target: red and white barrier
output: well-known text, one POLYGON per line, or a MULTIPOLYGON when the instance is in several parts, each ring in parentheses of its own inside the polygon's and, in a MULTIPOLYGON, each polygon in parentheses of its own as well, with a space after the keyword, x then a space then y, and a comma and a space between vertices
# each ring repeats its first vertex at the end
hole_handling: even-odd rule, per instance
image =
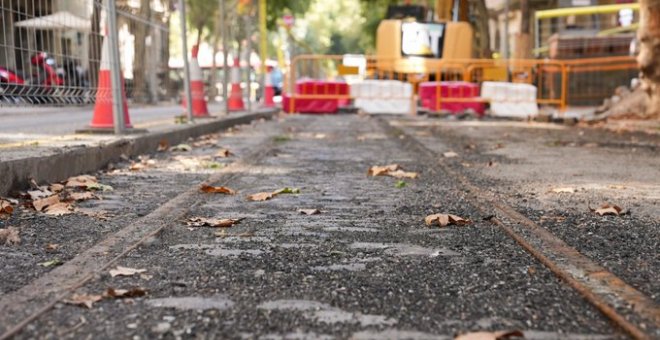
POLYGON ((438 112, 444 111, 453 114, 457 114, 472 111, 482 116, 485 111, 485 105, 480 97, 479 84, 461 81, 442 81, 440 82, 424 82, 419 85, 419 95, 422 107, 438 112))

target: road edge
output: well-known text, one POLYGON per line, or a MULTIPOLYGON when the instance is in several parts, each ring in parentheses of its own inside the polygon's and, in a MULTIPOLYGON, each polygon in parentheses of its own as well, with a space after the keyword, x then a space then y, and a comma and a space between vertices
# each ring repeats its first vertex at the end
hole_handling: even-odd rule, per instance
POLYGON ((165 139, 171 146, 180 143, 188 139, 211 133, 237 125, 246 124, 258 119, 272 119, 280 110, 276 108, 268 108, 254 111, 238 116, 230 116, 209 120, 197 120, 195 124, 178 127, 164 131, 151 132, 141 135, 123 136, 116 140, 109 143, 98 145, 91 145, 63 151, 52 155, 19 159, 0 161, 0 173, 2 177, 0 181, 0 196, 6 196, 13 190, 28 188, 30 177, 38 183, 49 183, 61 181, 78 174, 94 172, 105 167, 110 163, 120 160, 122 156, 132 157, 143 154, 151 153, 156 151, 160 142, 165 139))

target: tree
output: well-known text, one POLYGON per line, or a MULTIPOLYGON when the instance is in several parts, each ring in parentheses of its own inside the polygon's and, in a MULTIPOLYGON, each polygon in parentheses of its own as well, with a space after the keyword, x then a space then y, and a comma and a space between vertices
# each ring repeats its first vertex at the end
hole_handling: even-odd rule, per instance
POLYGON ((640 26, 638 30, 638 38, 640 45, 640 52, 637 59, 640 69, 641 78, 645 89, 650 98, 646 113, 654 115, 660 115, 660 0, 640 0, 640 26))
POLYGON ((219 8, 219 4, 218 0, 186 0, 187 19, 191 27, 195 29, 197 33, 196 45, 200 45, 205 31, 210 32, 214 32, 214 28, 217 20, 219 8))
POLYGON ((150 103, 156 99, 151 97, 148 87, 146 62, 147 64, 146 41, 148 36, 149 36, 151 16, 150 0, 140 0, 140 7, 138 11, 138 16, 147 22, 136 22, 134 46, 133 75, 133 99, 137 102, 150 103))

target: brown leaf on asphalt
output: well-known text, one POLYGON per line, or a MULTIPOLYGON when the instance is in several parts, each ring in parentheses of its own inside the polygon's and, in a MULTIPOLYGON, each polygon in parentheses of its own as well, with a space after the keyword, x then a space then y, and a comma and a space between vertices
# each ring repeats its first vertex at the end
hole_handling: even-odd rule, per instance
POLYGON ((455 337, 455 340, 501 340, 510 339, 513 337, 519 337, 523 339, 524 335, 521 331, 516 330, 512 331, 501 331, 489 332, 483 331, 485 332, 474 332, 468 333, 455 337))
POLYGON ((170 146, 169 142, 167 140, 163 139, 162 141, 161 139, 157 148, 157 152, 163 152, 168 150, 170 146))
POLYGON ((7 200, 0 199, 0 219, 3 219, 8 218, 13 214, 14 208, 11 202, 7 200))
POLYGON ((219 219, 211 218, 195 217, 191 217, 186 221, 186 225, 193 227, 208 227, 223 228, 227 228, 239 223, 244 218, 234 219, 219 219))
POLYGON ((109 271, 109 273, 111 277, 120 276, 134 276, 132 275, 143 273, 147 271, 146 269, 138 269, 126 267, 118 266, 116 268, 109 271))
POLYGON ((19 244, 20 242, 19 230, 17 228, 13 227, 7 227, 9 228, 0 229, 0 244, 8 245, 12 245, 19 244))
POLYGON ((36 200, 33 200, 32 204, 36 211, 42 211, 47 207, 60 203, 60 198, 58 194, 57 194, 44 198, 36 200))
POLYGON ((53 194, 54 193, 49 190, 29 190, 27 193, 30 198, 30 199, 35 200, 41 199, 52 196, 53 194))
POLYGON ((130 171, 138 171, 142 170, 147 166, 143 163, 139 162, 140 163, 134 162, 134 164, 133 162, 129 168, 130 171))
POLYGON ((56 216, 60 216, 73 213, 74 212, 74 208, 70 203, 60 202, 47 207, 43 210, 46 215, 56 216))
POLYGON ((382 176, 387 174, 387 173, 396 171, 400 169, 400 166, 397 164, 389 164, 391 165, 379 166, 372 166, 368 171, 368 175, 373 176, 382 176))
POLYGON ((261 192, 259 193, 253 194, 248 196, 247 199, 250 201, 264 201, 268 200, 272 198, 277 194, 273 192, 261 192))
POLYGON ((385 175, 397 178, 407 178, 414 179, 418 177, 418 174, 415 172, 406 172, 402 170, 396 170, 398 171, 389 172, 385 175))
POLYGON ((418 174, 414 172, 406 172, 397 164, 392 164, 384 166, 374 166, 369 169, 368 175, 375 176, 389 176, 397 178, 409 178, 413 179, 418 177, 418 174))
POLYGON ((201 191, 207 193, 218 193, 232 195, 236 194, 236 191, 232 189, 222 186, 217 187, 206 184, 202 184, 200 188, 201 191))
POLYGON ((97 199, 98 197, 91 192, 74 192, 69 194, 69 196, 72 200, 77 201, 82 201, 92 199, 97 199))
POLYGON ((471 223, 471 221, 463 218, 456 215, 448 214, 433 214, 427 216, 425 219, 426 226, 430 226, 436 224, 440 226, 440 227, 444 227, 450 225, 465 225, 471 223))
POLYGON ((616 205, 605 204, 600 207, 601 208, 595 208, 597 209, 590 208, 591 211, 601 216, 608 215, 620 216, 621 215, 626 213, 622 208, 616 205))
POLYGON ((235 155, 227 149, 223 149, 225 148, 221 149, 216 153, 217 158, 218 157, 225 158, 235 155))
POLYGON ((58 245, 60 244, 50 243, 45 246, 45 249, 49 251, 53 251, 58 249, 60 245, 58 245))
POLYGON ((57 183, 53 183, 55 184, 51 184, 48 188, 51 192, 58 193, 64 190, 65 186, 61 184, 57 183))
POLYGON ((73 187, 86 188, 90 185, 96 183, 97 183, 97 178, 93 176, 89 175, 81 175, 79 176, 70 177, 66 183, 66 187, 73 187))
POLYGON ((139 287, 128 289, 120 289, 108 288, 104 294, 104 297, 113 298, 128 298, 141 297, 146 295, 146 290, 139 287))
POLYGON ((320 210, 316 209, 300 209, 297 211, 301 214, 307 215, 311 215, 320 214, 321 212, 320 210))
POLYGON ((456 157, 459 155, 456 152, 451 151, 443 153, 443 156, 446 158, 451 158, 456 157))
POLYGON ((93 304, 94 303, 102 300, 104 296, 100 295, 78 294, 73 294, 70 299, 63 300, 64 303, 74 305, 83 306, 88 308, 92 308, 93 304))
POLYGON ((574 188, 570 187, 558 187, 550 190, 553 193, 574 193, 578 191, 574 188))

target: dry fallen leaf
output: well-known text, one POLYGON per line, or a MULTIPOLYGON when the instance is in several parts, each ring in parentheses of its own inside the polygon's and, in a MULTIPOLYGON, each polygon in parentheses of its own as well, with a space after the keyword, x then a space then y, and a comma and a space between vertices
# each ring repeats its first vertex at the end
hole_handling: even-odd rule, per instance
POLYGON ((287 187, 280 189, 279 189, 273 192, 273 195, 286 194, 298 194, 300 193, 300 189, 296 188, 292 188, 287 187))
POLYGON ((169 142, 166 140, 164 139, 160 141, 158 146, 157 149, 158 152, 163 152, 169 149, 169 142))
POLYGON ((433 214, 426 217, 425 220, 426 225, 430 226, 437 223, 440 227, 444 227, 450 225, 462 225, 469 224, 471 221, 460 217, 456 215, 448 214, 433 214))
POLYGON ((192 217, 187 220, 186 223, 188 226, 195 227, 201 227, 205 226, 219 228, 227 228, 239 223, 244 218, 234 219, 218 219, 212 218, 192 217))
POLYGON ((415 172, 406 172, 402 170, 396 170, 398 171, 388 172, 386 175, 397 178, 407 178, 414 179, 418 177, 418 174, 415 172))
POLYGON ((551 189, 551 192, 556 193, 574 193, 578 191, 574 188, 570 187, 557 187, 559 188, 555 188, 551 189))
POLYGON ((130 276, 146 272, 146 269, 138 269, 126 267, 118 266, 116 268, 109 271, 109 273, 111 277, 120 276, 130 276))
POLYGON ((47 215, 56 216, 60 216, 73 213, 75 211, 74 210, 73 206, 69 203, 60 202, 49 206, 45 208, 44 213, 47 215))
POLYGON ((233 155, 233 153, 228 150, 223 148, 224 149, 220 149, 216 154, 217 157, 225 158, 229 157, 233 155))
POLYGON ((66 183, 66 187, 74 187, 87 188, 90 184, 97 183, 97 181, 96 177, 89 175, 79 175, 81 176, 77 176, 71 177, 69 178, 66 183))
POLYGON ((51 184, 48 188, 51 192, 58 193, 65 189, 64 185, 57 183, 53 183, 55 184, 51 184))
POLYGON ((36 200, 41 199, 52 196, 53 194, 54 193, 49 190, 31 190, 27 192, 27 195, 31 198, 29 199, 36 200))
POLYGON ((443 156, 446 158, 451 158, 456 157, 459 155, 456 152, 451 151, 443 153, 443 156))
POLYGON ((10 201, 6 200, 0 199, 0 219, 7 218, 13 213, 14 209, 10 201))
POLYGON ((74 193, 70 193, 69 197, 74 200, 77 201, 82 201, 92 199, 97 199, 98 197, 91 192, 72 192, 74 193))
POLYGON ((60 245, 58 245, 60 244, 50 243, 45 246, 45 249, 49 251, 53 251, 58 249, 60 245))
POLYGON ((88 308, 92 308, 93 303, 103 300, 103 296, 99 295, 77 294, 73 294, 71 298, 63 301, 64 303, 74 305, 83 306, 88 308))
POLYGON ((170 148, 170 151, 176 151, 187 152, 192 150, 192 148, 190 145, 186 144, 179 144, 170 148))
POLYGON ((457 336, 454 340, 501 340, 508 339, 512 337, 524 337, 524 335, 521 331, 516 330, 512 331, 506 331, 484 332, 472 332, 457 336))
POLYGON ((130 171, 139 171, 144 169, 145 167, 146 169, 146 164, 145 164, 141 162, 133 162, 129 168, 130 171))
POLYGON ((372 166, 368 171, 368 175, 375 176, 380 176, 385 175, 390 172, 396 171, 400 169, 400 166, 397 164, 389 164, 391 165, 381 166, 372 166))
POLYGON ((146 290, 137 286, 136 288, 126 289, 120 289, 108 288, 104 294, 105 297, 114 298, 127 298, 140 297, 146 295, 146 290))
POLYGON ((33 201, 32 203, 36 211, 42 211, 47 207, 60 203, 60 199, 58 194, 56 194, 51 196, 33 201))
POLYGON ((274 197, 276 194, 272 192, 262 192, 254 194, 248 196, 247 199, 250 201, 265 201, 270 199, 274 197))
POLYGON ((237 192, 236 191, 232 189, 222 186, 217 187, 206 184, 202 184, 200 188, 201 191, 207 193, 219 193, 233 195, 237 192))
POLYGON ((384 166, 374 166, 369 169, 368 175, 375 176, 389 176, 397 178, 411 178, 413 179, 418 177, 418 174, 414 172, 406 172, 397 164, 392 164, 384 166))
POLYGON ((316 209, 299 209, 298 212, 305 215, 311 215, 320 214, 321 212, 320 210, 316 209))
POLYGON ((591 211, 596 213, 601 216, 608 215, 613 215, 618 216, 626 213, 622 208, 616 205, 605 204, 601 206, 602 207, 596 209, 590 208, 591 211))
POLYGON ((19 230, 17 228, 13 227, 7 227, 9 228, 0 229, 0 244, 8 245, 19 244, 20 242, 19 230))

